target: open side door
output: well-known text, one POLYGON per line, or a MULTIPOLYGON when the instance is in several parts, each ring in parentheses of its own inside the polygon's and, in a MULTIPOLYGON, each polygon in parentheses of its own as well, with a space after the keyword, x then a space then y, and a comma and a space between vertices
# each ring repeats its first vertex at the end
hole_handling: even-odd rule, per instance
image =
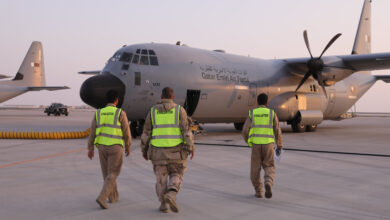
POLYGON ((183 107, 186 109, 188 115, 191 116, 192 116, 195 111, 199 101, 200 95, 200 90, 187 90, 186 99, 183 107))

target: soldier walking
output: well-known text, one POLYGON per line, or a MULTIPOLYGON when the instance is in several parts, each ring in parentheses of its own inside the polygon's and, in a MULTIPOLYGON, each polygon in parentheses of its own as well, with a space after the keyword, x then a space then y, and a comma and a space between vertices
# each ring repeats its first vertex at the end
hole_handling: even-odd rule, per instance
POLYGON ((263 168, 264 172, 265 198, 272 198, 272 188, 275 174, 274 155, 274 144, 276 139, 276 144, 277 146, 276 153, 279 157, 282 147, 282 135, 277 116, 273 110, 266 107, 268 100, 268 96, 262 92, 257 99, 259 107, 249 111, 249 115, 245 122, 242 133, 244 139, 252 149, 251 154, 251 161, 250 178, 255 190, 255 196, 259 198, 263 198, 263 186, 260 175, 261 168, 263 168))
POLYGON ((151 160, 153 165, 153 169, 156 176, 156 192, 161 204, 159 210, 164 213, 168 213, 168 204, 172 212, 179 212, 176 200, 176 196, 180 189, 182 182, 184 173, 186 169, 186 160, 189 154, 191 161, 194 155, 193 137, 190 128, 191 123, 184 108, 178 105, 173 102, 174 96, 174 92, 172 88, 167 87, 162 90, 161 100, 156 105, 152 107, 146 118, 143 133, 141 137, 141 145, 143 156, 145 160, 151 160))
POLYGON ((108 104, 103 108, 97 110, 92 121, 91 130, 88 145, 88 156, 91 160, 94 156, 94 146, 98 147, 99 156, 104 183, 102 190, 96 201, 103 210, 108 208, 106 201, 107 197, 110 203, 117 202, 119 197, 116 180, 120 173, 123 161, 123 148, 124 146, 126 156, 130 155, 131 138, 128 121, 126 114, 122 109, 116 107, 119 101, 118 96, 118 92, 114 90, 107 91, 106 97, 108 104))

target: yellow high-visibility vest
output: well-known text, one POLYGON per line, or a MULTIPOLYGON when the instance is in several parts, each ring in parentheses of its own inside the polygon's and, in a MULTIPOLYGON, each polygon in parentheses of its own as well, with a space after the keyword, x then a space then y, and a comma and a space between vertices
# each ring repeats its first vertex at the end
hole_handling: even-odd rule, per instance
POLYGON ((249 132, 248 144, 251 148, 252 144, 267 144, 275 142, 273 127, 274 111, 270 109, 262 107, 260 107, 249 111, 249 117, 251 118, 252 122, 251 128, 249 132))
POLYGON ((122 109, 111 106, 107 106, 104 108, 100 109, 95 113, 96 119, 96 136, 94 142, 95 145, 98 144, 109 146, 114 145, 120 145, 124 146, 122 129, 121 128, 121 123, 119 119, 122 109))
POLYGON ((158 111, 155 107, 152 107, 150 111, 153 128, 152 131, 151 144, 156 147, 174 147, 184 142, 183 135, 182 137, 182 132, 179 125, 180 105, 177 106, 169 110, 170 111, 162 112, 158 111))

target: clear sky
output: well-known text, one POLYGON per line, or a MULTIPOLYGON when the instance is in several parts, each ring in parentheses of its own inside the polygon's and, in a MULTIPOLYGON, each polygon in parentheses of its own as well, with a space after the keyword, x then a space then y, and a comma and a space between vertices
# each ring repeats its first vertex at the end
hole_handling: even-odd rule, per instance
MULTIPOLYGON (((107 60, 121 45, 152 42, 161 43, 174 43, 179 40, 183 43, 193 47, 205 49, 223 49, 230 53, 268 59, 277 58, 304 57, 308 56, 302 35, 303 30, 307 28, 313 54, 318 55, 331 37, 340 32, 342 36, 328 51, 325 55, 335 55, 350 54, 364 0, 224 0, 195 0, 191 1, 175 0, 104 0, 0 0, 0 74, 14 76, 18 69, 32 41, 37 40, 43 42, 47 86, 70 86, 70 90, 51 92, 30 92, 3 103, 1 105, 27 104, 46 105, 57 100, 68 105, 83 105, 79 95, 80 84, 88 77, 77 74, 80 70, 101 70, 107 60)), ((390 52, 390 0, 373 0, 372 11, 372 46, 373 52, 390 52)), ((390 85, 380 81, 375 84, 357 104, 357 111, 390 112, 390 103, 387 97, 390 93, 390 85)), ((373 72, 375 74, 390 74, 390 71, 373 72)))

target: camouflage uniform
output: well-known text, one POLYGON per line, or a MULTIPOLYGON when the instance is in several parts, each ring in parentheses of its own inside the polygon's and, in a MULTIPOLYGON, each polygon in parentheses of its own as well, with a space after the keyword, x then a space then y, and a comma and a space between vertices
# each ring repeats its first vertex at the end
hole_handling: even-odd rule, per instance
MULTIPOLYGON (((150 113, 149 111, 145 121, 143 133, 141 137, 141 147, 144 157, 152 161, 154 172, 156 176, 156 192, 159 199, 163 204, 165 194, 170 190, 179 191, 183 178, 184 173, 186 170, 186 160, 189 153, 194 153, 193 136, 190 128, 191 124, 191 120, 188 116, 184 108, 180 108, 179 118, 180 116, 180 127, 185 144, 181 144, 177 146, 165 148, 151 146, 150 142, 153 128, 150 113)), ((169 111, 177 105, 170 99, 161 99, 155 107, 158 111, 163 112, 169 111)))
MULTIPOLYGON (((251 168, 250 175, 251 181, 255 189, 257 195, 261 196, 263 193, 263 186, 260 175, 261 167, 263 167, 264 171, 264 183, 269 184, 272 188, 275 175, 274 154, 274 144, 276 144, 280 150, 282 147, 282 133, 279 125, 279 121, 275 112, 273 123, 273 128, 275 139, 275 143, 265 144, 252 144, 251 161, 251 168)), ((252 124, 252 121, 248 116, 243 127, 242 134, 245 141, 248 142, 248 137, 250 129, 252 124)), ((262 107, 267 108, 263 104, 258 107, 262 107)))

